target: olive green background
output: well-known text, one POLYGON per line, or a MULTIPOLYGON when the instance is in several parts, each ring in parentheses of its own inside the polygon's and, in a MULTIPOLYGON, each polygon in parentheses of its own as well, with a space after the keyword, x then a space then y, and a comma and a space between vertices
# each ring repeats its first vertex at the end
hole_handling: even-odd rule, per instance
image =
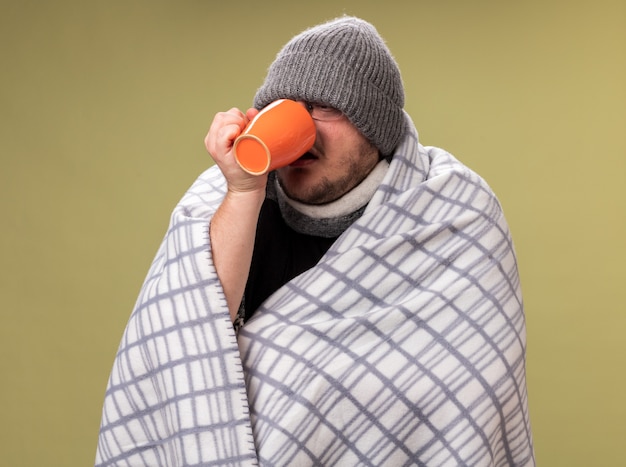
POLYGON ((92 466, 104 391, 117 346, 144 276, 166 228, 172 208, 197 175, 212 163, 202 143, 214 113, 235 106, 246 109, 276 52, 290 37, 309 26, 347 12, 374 22, 401 66, 407 97, 406 107, 419 129, 422 143, 446 148, 488 180, 502 202, 513 233, 521 272, 528 326, 528 377, 531 419, 538 462, 543 466, 625 466, 626 406, 626 322, 624 298, 626 220, 626 1, 583 1, 312 1, 29 1, 1 2, 0 165, 0 352, 0 464, 8 466, 92 466))

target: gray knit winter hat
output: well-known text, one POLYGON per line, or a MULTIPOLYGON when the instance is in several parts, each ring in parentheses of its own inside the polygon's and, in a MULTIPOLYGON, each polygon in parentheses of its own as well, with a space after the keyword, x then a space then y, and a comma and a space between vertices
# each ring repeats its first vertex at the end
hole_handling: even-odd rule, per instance
POLYGON ((405 122, 403 114, 404 90, 399 69, 389 50, 373 25, 358 18, 345 16, 308 29, 291 39, 277 55, 275 60, 270 66, 264 83, 258 90, 254 100, 254 106, 260 109, 277 99, 284 98, 314 102, 340 109, 363 135, 375 145, 384 156, 391 155, 405 131, 405 122))

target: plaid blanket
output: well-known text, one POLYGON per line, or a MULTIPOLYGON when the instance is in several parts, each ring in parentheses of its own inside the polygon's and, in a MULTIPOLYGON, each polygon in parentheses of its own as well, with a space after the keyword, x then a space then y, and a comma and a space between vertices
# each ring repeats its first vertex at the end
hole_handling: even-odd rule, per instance
POLYGON ((339 239, 317 265, 276 291, 235 336, 222 290, 212 262, 208 230, 210 219, 225 193, 225 182, 216 166, 200 176, 174 210, 170 226, 148 274, 120 344, 106 392, 96 461, 96 465, 430 465, 534 465, 525 380, 525 325, 516 260, 507 224, 495 195, 480 177, 441 149, 420 146, 414 127, 396 151, 386 176, 364 213, 339 239))

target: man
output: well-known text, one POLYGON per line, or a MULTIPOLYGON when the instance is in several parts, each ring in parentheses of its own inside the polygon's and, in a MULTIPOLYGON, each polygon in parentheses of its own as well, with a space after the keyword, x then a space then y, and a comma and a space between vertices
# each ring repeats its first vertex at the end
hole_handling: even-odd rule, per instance
POLYGON ((397 64, 372 24, 345 16, 302 32, 281 49, 247 113, 236 109, 216 115, 204 143, 218 165, 203 173, 177 206, 167 234, 151 268, 123 338, 107 389, 96 464, 152 465, 534 465, 525 380, 525 327, 516 261, 508 228, 496 197, 481 178, 443 150, 419 145, 416 130, 404 110, 404 91, 397 64), (318 132, 312 150, 290 165, 265 176, 246 175, 233 160, 233 141, 259 109, 279 98, 294 99, 310 110, 318 132))

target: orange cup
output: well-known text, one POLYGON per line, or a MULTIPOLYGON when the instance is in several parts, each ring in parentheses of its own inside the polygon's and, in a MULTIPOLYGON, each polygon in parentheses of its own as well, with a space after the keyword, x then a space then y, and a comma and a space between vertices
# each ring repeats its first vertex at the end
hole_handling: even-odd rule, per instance
POLYGON ((309 150, 313 145, 316 135, 316 129, 312 118, 304 106, 292 100, 280 99, 263 108, 235 140, 234 145, 235 159, 242 169, 253 175, 260 175, 272 170, 289 165, 309 150))

